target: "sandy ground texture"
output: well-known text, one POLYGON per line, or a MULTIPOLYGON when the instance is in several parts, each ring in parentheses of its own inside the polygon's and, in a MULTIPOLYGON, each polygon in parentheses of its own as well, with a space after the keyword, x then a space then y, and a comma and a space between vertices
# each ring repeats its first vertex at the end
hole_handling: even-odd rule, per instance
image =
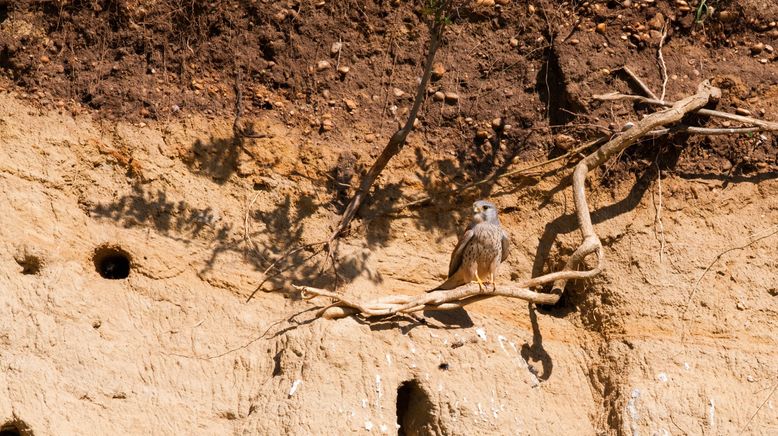
MULTIPOLYGON (((427 37, 424 10, 402 2, 210 2, 207 6, 175 9, 174 2, 44 2, 26 5, 0 2, 0 435, 107 434, 556 434, 583 435, 778 434, 778 142, 773 134, 705 138, 682 135, 642 142, 592 173, 587 187, 594 225, 604 245, 608 268, 593 280, 571 283, 557 306, 537 308, 519 300, 492 299, 455 312, 413 318, 321 320, 314 315, 327 301, 302 301, 291 284, 326 287, 359 299, 423 292, 444 280, 450 254, 475 198, 494 200, 515 248, 500 269, 497 284, 558 270, 580 242, 568 180, 575 157, 451 196, 450 189, 557 157, 593 136, 611 134, 649 110, 629 103, 599 103, 590 96, 608 91, 637 92, 617 69, 627 64, 657 93, 663 88, 656 55, 662 29, 666 29, 667 98, 681 99, 707 78, 724 92, 716 108, 778 120, 777 11, 770 2, 748 1, 708 11, 695 23, 698 2, 473 2, 453 15, 438 56, 445 72, 432 84, 420 121, 402 152, 392 160, 339 247, 336 271, 310 246, 328 238, 359 179, 408 110, 427 37), (234 71, 242 71, 245 117, 264 138, 242 139, 233 137, 234 71), (433 199, 420 207, 399 208, 402 203, 425 196, 433 199), (437 101, 435 92, 457 96, 437 101)), ((690 117, 688 124, 724 127, 725 123, 690 117)))

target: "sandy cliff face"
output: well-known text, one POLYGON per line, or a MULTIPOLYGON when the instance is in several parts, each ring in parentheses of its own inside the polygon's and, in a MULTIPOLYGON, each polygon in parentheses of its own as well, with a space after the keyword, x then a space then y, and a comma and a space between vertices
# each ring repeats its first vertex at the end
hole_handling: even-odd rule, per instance
MULTIPOLYGON (((315 315, 328 301, 302 301, 291 284, 326 287, 359 299, 419 293, 443 281, 451 252, 473 199, 487 197, 496 203, 515 247, 499 274, 497 284, 559 270, 580 241, 567 177, 579 154, 519 173, 513 171, 561 156, 596 137, 611 136, 652 110, 639 104, 595 101, 595 94, 641 92, 621 67, 628 66, 656 93, 674 101, 691 94, 705 78, 723 91, 715 108, 774 121, 778 115, 778 11, 772 2, 644 2, 465 1, 450 14, 423 110, 405 148, 388 164, 339 247, 335 269, 313 248, 328 237, 360 179, 410 109, 428 39, 429 11, 419 2, 287 2, 222 0, 181 4, 173 1, 0 2, 0 436, 92 434, 401 434, 659 435, 674 434, 778 434, 778 143, 773 133, 715 136, 669 135, 638 143, 590 174, 587 187, 594 225, 603 243, 608 267, 596 279, 571 283, 557 306, 536 308, 518 300, 488 299, 460 311, 409 318, 320 320, 315 315), (235 88, 242 90, 243 123, 264 138, 234 139, 235 88), (508 173, 513 174, 452 195, 453 188, 508 173), (667 75, 663 81, 657 56, 661 40, 667 75), (427 195, 432 199, 420 207, 397 207, 427 195)), ((697 127, 737 127, 739 123, 690 115, 684 122, 697 127)))
MULTIPOLYGON (((179 157, 197 144, 229 136, 229 123, 190 120, 156 129, 121 123, 106 128, 86 118, 39 111, 4 93, 0 113, 1 244, 0 418, 29 434, 223 434, 396 433, 398 419, 406 434, 592 434, 602 432, 637 434, 721 433, 771 434, 778 426, 773 390, 778 366, 776 346, 776 235, 734 251, 778 222, 778 183, 773 177, 733 180, 670 177, 662 179, 664 249, 657 230, 658 183, 638 183, 634 189, 592 190, 595 223, 607 247, 608 268, 601 278, 575 286, 556 308, 530 311, 525 303, 501 299, 479 303, 463 312, 432 317, 425 325, 406 318, 369 323, 358 319, 315 320, 310 304, 283 293, 283 283, 244 302, 263 277, 255 256, 279 256, 289 232, 309 243, 323 237, 336 216, 306 196, 316 188, 294 173, 294 157, 306 153, 285 140, 264 140, 264 151, 280 165, 266 175, 264 185, 236 176, 227 181, 215 180, 179 157), (126 279, 102 278, 122 273, 122 255, 130 264, 126 279)), ((425 228, 417 217, 375 221, 345 241, 346 259, 354 259, 354 281, 343 290, 361 298, 394 292, 418 292, 441 279, 455 235, 448 229, 425 228), (362 243, 374 224, 391 236, 381 243, 362 243)), ((549 245, 547 258, 569 251, 578 242, 567 192, 547 193, 557 182, 549 179, 528 189, 496 198, 506 224, 517 247, 500 280, 532 272, 537 250, 559 233, 560 242, 549 245)), ((427 212, 440 220, 450 209, 427 212)))

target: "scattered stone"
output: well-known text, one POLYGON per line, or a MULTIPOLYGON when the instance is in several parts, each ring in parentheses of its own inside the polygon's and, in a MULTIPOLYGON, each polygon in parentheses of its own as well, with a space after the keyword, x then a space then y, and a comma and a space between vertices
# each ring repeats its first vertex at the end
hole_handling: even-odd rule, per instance
POLYGON ((632 5, 632 1, 630 0, 625 0, 622 2, 622 6, 626 8, 630 8, 632 5))
POLYGON ((734 22, 738 15, 730 11, 725 10, 720 12, 719 13, 719 20, 723 23, 729 23, 734 22))
POLYGON ((321 129, 323 132, 327 132, 333 130, 334 126, 334 124, 331 118, 326 118, 322 120, 321 125, 321 129))
POLYGON ((402 90, 398 88, 393 88, 393 94, 396 98, 400 98, 404 96, 405 94, 406 93, 402 90))
POLYGON ((510 45, 513 47, 517 47, 519 44, 519 40, 515 38, 511 38, 509 41, 510 45))
POLYGON ((475 136, 477 140, 478 140, 482 141, 487 139, 489 135, 489 133, 485 130, 481 130, 477 131, 475 136))
POLYGON ((763 64, 767 64, 769 61, 768 59, 764 58, 760 59, 759 62, 763 64))
POLYGON ((472 124, 474 120, 471 117, 467 117, 464 119, 465 123, 470 124, 472 124))
POLYGON ((341 51, 342 47, 343 44, 340 42, 335 42, 331 45, 331 49, 330 51, 332 55, 336 55, 337 54, 341 51))
POLYGON ((446 70, 443 64, 441 63, 435 63, 431 71, 431 76, 432 80, 440 80, 446 72, 446 70))
POLYGON ((364 139, 368 143, 373 143, 376 139, 376 135, 371 133, 369 134, 367 134, 364 139))
POLYGON ((756 55, 757 54, 761 53, 765 48, 765 44, 764 44, 760 42, 755 44, 754 44, 750 47, 751 53, 756 55))
POLYGON ((329 61, 323 60, 321 61, 319 61, 317 65, 317 70, 320 71, 322 71, 331 68, 331 65, 329 61))
POLYGON ((456 93, 452 92, 448 92, 446 93, 445 94, 445 99, 446 103, 451 104, 455 104, 457 103, 459 99, 459 95, 456 93))
POLYGON ((324 89, 322 92, 322 97, 327 100, 329 100, 331 96, 331 94, 329 90, 328 89, 324 89))
POLYGON ((432 95, 434 101, 443 101, 445 98, 445 94, 439 90, 432 95))
POLYGON ((652 19, 648 21, 648 26, 652 29, 657 30, 661 30, 664 26, 665 22, 665 18, 663 14, 659 11, 652 19))
POLYGON ((503 121, 501 117, 496 117, 498 118, 493 119, 491 123, 493 129, 495 130, 499 130, 503 124, 503 121))
POLYGON ((43 63, 48 63, 50 62, 50 58, 46 55, 42 55, 41 57, 40 55, 40 61, 43 63))
POLYGON ((569 41, 571 45, 576 45, 580 43, 580 40, 573 38, 574 39, 570 39, 570 41, 569 41))
POLYGON ((767 36, 774 39, 777 38, 778 38, 778 29, 771 29, 771 30, 767 32, 767 36))
POLYGON ((660 40, 662 36, 662 33, 657 30, 650 30, 649 33, 650 39, 655 40, 660 40))
POLYGON ((344 76, 349 73, 350 69, 348 66, 340 66, 337 71, 342 75, 344 76))
POLYGON ((597 24, 596 29, 597 32, 601 34, 605 34, 606 30, 606 25, 604 22, 602 23, 597 24))
POLYGON ((476 6, 478 6, 491 7, 495 5, 495 0, 476 0, 475 2, 476 6))
POLYGON ((745 304, 741 302, 738 302, 736 306, 737 309, 742 311, 743 310, 747 309, 746 308, 745 304))
POLYGON ((528 12, 531 16, 532 15, 536 13, 536 9, 534 5, 530 4, 528 7, 528 12))
POLYGON ((139 112, 140 116, 144 117, 148 117, 150 115, 150 111, 147 108, 143 107, 145 108, 141 108, 139 112))
POLYGON ((768 44, 767 44, 764 46, 764 50, 768 53, 773 53, 774 51, 774 47, 768 44))
POLYGON ((572 137, 568 135, 562 134, 558 134, 554 136, 554 142, 557 147, 563 150, 567 151, 573 148, 577 141, 572 137))
POLYGON ((343 101, 346 107, 349 112, 352 112, 357 109, 357 104, 354 100, 348 99, 344 99, 343 101))

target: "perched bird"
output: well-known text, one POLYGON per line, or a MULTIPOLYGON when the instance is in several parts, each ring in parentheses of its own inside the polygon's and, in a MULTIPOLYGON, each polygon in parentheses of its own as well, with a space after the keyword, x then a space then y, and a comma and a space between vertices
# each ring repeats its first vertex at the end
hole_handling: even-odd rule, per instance
POLYGON ((472 221, 460 238, 451 256, 447 281, 429 291, 453 289, 473 281, 478 282, 480 291, 484 290, 483 280, 487 278, 494 287, 494 276, 498 267, 509 255, 510 243, 507 233, 502 229, 497 214, 497 210, 494 204, 480 199, 473 204, 473 216, 472 221))

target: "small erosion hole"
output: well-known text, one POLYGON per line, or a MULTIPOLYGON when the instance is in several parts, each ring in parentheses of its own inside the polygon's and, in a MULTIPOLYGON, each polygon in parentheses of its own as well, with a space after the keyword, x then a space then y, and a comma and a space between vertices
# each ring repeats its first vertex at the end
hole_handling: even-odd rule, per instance
POLYGON ((101 246, 95 250, 93 259, 96 270, 102 278, 111 279, 124 279, 128 277, 131 267, 131 262, 130 255, 124 250, 115 246, 101 246))
POLYGON ((17 420, 9 421, 1 425, 0 426, 0 436, 30 436, 34 434, 29 427, 24 422, 17 420))
POLYGON ((42 262, 40 258, 34 255, 29 254, 25 254, 20 257, 15 259, 17 263, 22 267, 22 274, 29 275, 35 275, 39 274, 42 266, 42 262))
POLYGON ((398 436, 410 436, 431 434, 435 434, 434 415, 433 405, 428 395, 417 380, 409 380, 400 384, 397 391, 397 424, 399 425, 398 436))

